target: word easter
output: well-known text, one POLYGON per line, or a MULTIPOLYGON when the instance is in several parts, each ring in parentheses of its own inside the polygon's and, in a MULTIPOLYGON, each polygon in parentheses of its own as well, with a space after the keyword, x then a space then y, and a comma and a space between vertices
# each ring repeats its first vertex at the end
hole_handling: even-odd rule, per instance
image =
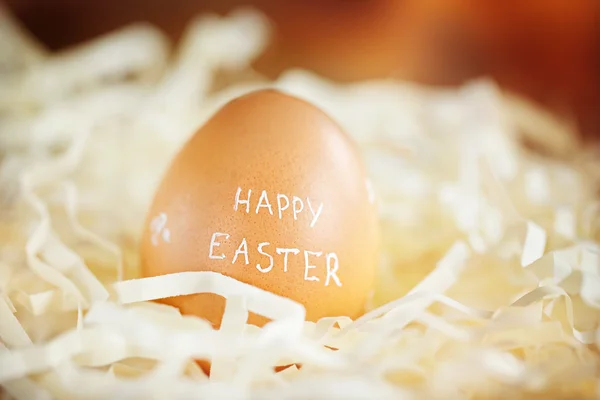
MULTIPOLYGON (((332 279, 337 286, 341 287, 342 285, 336 273, 339 268, 339 261, 337 256, 334 252, 325 254, 326 277, 324 285, 328 287, 332 279)), ((226 233, 216 232, 212 234, 209 250, 209 259, 222 260, 226 258, 225 254, 215 254, 216 248, 220 246, 223 242, 229 239, 230 235, 226 233)), ((303 251, 304 263, 304 280, 309 281, 321 281, 318 277, 311 274, 311 270, 318 268, 310 263, 309 257, 321 257, 324 253, 305 250, 303 251)), ((256 265, 257 270, 263 273, 268 273, 274 268, 274 261, 273 256, 264 249, 272 244, 268 242, 263 242, 257 245, 257 252, 269 259, 269 265, 263 267, 260 263, 256 265)), ((243 238, 240 244, 235 252, 231 264, 235 264, 241 256, 243 256, 245 265, 249 265, 248 248, 247 240, 243 238)), ((276 247, 275 252, 279 255, 283 255, 283 271, 288 272, 288 258, 289 254, 296 255, 300 254, 300 250, 296 248, 282 248, 276 247)))
MULTIPOLYGON (((310 228, 314 227, 323 209, 323 202, 315 209, 308 196, 305 201, 297 196, 292 196, 291 202, 289 197, 283 194, 277 194, 275 198, 277 207, 276 212, 279 219, 283 218, 284 212, 291 207, 291 215, 294 220, 298 220, 298 215, 307 209, 310 213, 310 228)), ((269 200, 267 192, 263 190, 255 204, 251 208, 252 192, 250 188, 242 197, 242 188, 238 187, 235 195, 233 208, 235 212, 243 211, 247 214, 252 213, 266 212, 275 217, 274 207, 269 200)), ((324 260, 326 271, 325 286, 329 286, 332 281, 341 288, 342 284, 337 274, 339 267, 339 260, 336 254, 332 252, 327 254, 320 260, 324 260)), ((317 252, 304 250, 302 256, 304 260, 304 280, 319 282, 319 277, 314 275, 312 271, 318 267, 313 264, 314 260, 323 256, 323 252, 317 252)), ((209 259, 223 260, 227 257, 223 253, 219 254, 217 248, 231 237, 228 233, 214 232, 211 238, 209 250, 209 259)), ((256 264, 256 269, 262 273, 269 273, 274 267, 273 248, 269 249, 272 243, 266 242, 258 243, 257 252, 268 259, 268 265, 256 264)), ((282 267, 284 272, 288 273, 288 262, 290 256, 299 256, 301 249, 293 248, 274 247, 274 252, 282 257, 282 267)), ((243 256, 245 265, 249 265, 248 246, 246 238, 242 239, 232 258, 233 265, 243 256)))
MULTIPOLYGON (((251 210, 258 214, 262 207, 268 211, 270 215, 274 215, 273 208, 269 200, 266 190, 262 191, 255 207, 251 207, 250 203, 253 190, 249 189, 245 198, 242 198, 242 188, 238 186, 233 207, 235 212, 242 208, 247 213, 251 213, 251 210)), ((276 194, 277 211, 278 219, 282 219, 284 211, 290 207, 290 198, 284 194, 276 194)), ((311 214, 311 219, 310 228, 314 227, 323 209, 323 203, 315 210, 308 196, 306 199, 307 209, 311 214)), ((291 202, 293 219, 297 220, 299 214, 305 210, 304 201, 300 198, 296 196, 293 196, 291 202)))

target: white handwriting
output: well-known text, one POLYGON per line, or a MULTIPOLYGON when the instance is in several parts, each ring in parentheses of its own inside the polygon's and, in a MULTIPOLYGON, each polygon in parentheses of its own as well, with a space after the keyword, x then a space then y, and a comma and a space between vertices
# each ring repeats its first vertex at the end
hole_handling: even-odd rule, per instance
POLYGON ((315 252, 304 250, 305 268, 304 279, 308 281, 319 281, 319 278, 315 276, 309 276, 309 270, 311 269, 315 269, 316 267, 309 264, 308 256, 313 255, 317 257, 321 256, 322 252, 315 252))
MULTIPOLYGON (((258 214, 262 211, 266 210, 272 216, 277 216, 281 221, 285 216, 285 211, 289 209, 288 214, 296 221, 302 215, 306 213, 306 211, 310 212, 309 219, 309 225, 312 229, 316 224, 323 211, 324 205, 321 201, 316 211, 309 197, 303 198, 296 196, 290 196, 280 193, 276 194, 276 198, 277 214, 273 210, 275 203, 270 202, 267 190, 262 190, 254 209, 254 213, 258 214)), ((247 197, 243 198, 242 195, 243 189, 239 186, 235 194, 233 207, 234 211, 243 210, 249 215, 251 209, 252 193, 251 189, 247 190, 247 197)))
POLYGON ((257 249, 259 253, 268 257, 270 261, 270 263, 268 267, 264 268, 262 268, 260 264, 257 264, 256 267, 260 272, 266 273, 270 271, 273 267, 273 257, 269 254, 263 251, 263 247, 267 246, 271 243, 267 242, 264 242, 259 244, 257 249))
POLYGON ((212 234, 210 246, 209 249, 209 258, 212 259, 224 259, 226 255, 222 254, 218 256, 214 255, 213 256, 213 251, 214 247, 216 247, 220 246, 220 243, 216 242, 217 237, 220 236, 225 236, 225 239, 229 239, 230 235, 228 234, 216 232, 212 234))
POLYGON ((232 264, 236 264, 235 263, 237 259, 240 254, 244 254, 245 262, 246 266, 247 265, 249 264, 248 255, 248 250, 247 243, 245 238, 243 238, 238 249, 237 249, 233 258, 232 264))
POLYGON ((151 237, 151 241, 154 246, 157 246, 159 243, 159 239, 163 238, 162 239, 165 243, 170 243, 170 230, 166 227, 168 216, 164 213, 160 213, 157 217, 153 218, 150 225, 151 237))
MULTIPOLYGON (((299 248, 285 247, 275 247, 274 252, 281 257, 276 260, 273 255, 273 248, 269 249, 271 242, 261 242, 255 247, 256 252, 268 259, 268 264, 263 264, 259 263, 255 264, 256 269, 262 273, 268 273, 277 267, 282 268, 284 273, 302 274, 304 281, 320 282, 322 280, 316 275, 325 276, 324 285, 329 286, 332 281, 338 287, 342 286, 341 280, 337 274, 340 268, 339 261, 337 254, 332 252, 328 253, 324 253, 320 251, 315 251, 303 250, 303 259, 291 257, 301 254, 299 248), (314 272, 320 269, 323 273, 315 275, 314 272)), ((223 254, 215 254, 215 249, 230 240, 230 235, 226 233, 216 232, 212 234, 209 247, 209 259, 216 260, 224 260, 232 256, 223 254)), ((236 250, 234 251, 231 264, 235 264, 243 254, 245 266, 250 263, 249 247, 246 238, 242 238, 236 250)))

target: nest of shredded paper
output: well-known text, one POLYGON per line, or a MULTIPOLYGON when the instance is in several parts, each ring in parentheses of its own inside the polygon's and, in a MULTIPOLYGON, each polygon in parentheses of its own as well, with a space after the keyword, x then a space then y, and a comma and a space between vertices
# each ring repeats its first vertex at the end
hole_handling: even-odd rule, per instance
POLYGON ((224 18, 205 16, 192 23, 182 44, 172 51, 162 33, 151 26, 134 25, 62 54, 48 54, 22 31, 6 12, 0 12, 0 185, 2 206, 0 217, 0 381, 5 395, 20 399, 152 399, 226 398, 249 399, 368 398, 387 399, 551 398, 600 397, 600 252, 597 197, 599 162, 592 149, 583 149, 571 128, 522 100, 502 92, 489 81, 474 82, 458 90, 434 91, 402 83, 381 81, 339 86, 304 71, 290 71, 273 83, 253 72, 249 65, 268 41, 268 24, 255 12, 241 11, 224 18), (198 272, 139 279, 137 247, 145 212, 164 167, 189 135, 224 102, 247 91, 269 85, 314 102, 342 124, 361 147, 379 200, 384 243, 376 292, 368 314, 354 321, 344 317, 305 322, 303 306, 215 273, 198 272), (150 300, 201 291, 217 293, 228 300, 221 330, 215 330, 206 322, 150 300), (245 324, 248 310, 275 319, 262 329, 245 324), (211 377, 206 376, 193 359, 212 359, 211 377), (273 365, 295 365, 276 374, 273 365))

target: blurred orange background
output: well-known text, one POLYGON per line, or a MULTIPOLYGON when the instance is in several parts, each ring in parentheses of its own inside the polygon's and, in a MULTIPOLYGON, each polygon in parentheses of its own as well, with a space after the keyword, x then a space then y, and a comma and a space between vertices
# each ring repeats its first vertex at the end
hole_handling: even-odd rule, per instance
POLYGON ((504 87, 518 92, 540 103, 559 114, 576 122, 585 137, 600 137, 600 0, 510 0, 496 1, 474 0, 270 0, 111 0, 97 1, 75 0, 4 0, 30 30, 52 49, 61 49, 135 21, 148 21, 160 27, 175 40, 180 36, 191 18, 204 11, 223 13, 242 5, 252 5, 264 11, 273 20, 276 34, 272 45, 256 65, 257 69, 272 77, 288 67, 304 67, 336 80, 349 81, 374 78, 393 77, 433 85, 456 85, 478 76, 491 76, 504 87))

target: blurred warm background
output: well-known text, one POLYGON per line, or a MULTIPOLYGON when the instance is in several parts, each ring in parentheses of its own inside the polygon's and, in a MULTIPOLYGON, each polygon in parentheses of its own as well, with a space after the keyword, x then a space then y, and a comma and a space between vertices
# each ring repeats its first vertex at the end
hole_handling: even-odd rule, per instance
POLYGON ((272 76, 289 67, 302 67, 312 69, 328 77, 345 81, 392 76, 434 85, 454 85, 479 75, 492 75, 502 86, 521 93, 576 123, 585 137, 599 136, 600 130, 600 2, 596 0, 540 0, 514 1, 448 0, 444 1, 402 0, 254 0, 111 0, 97 1, 75 0, 5 0, 8 5, 32 32, 52 49, 61 49, 135 21, 148 21, 161 27, 176 41, 189 20, 200 12, 209 11, 223 13, 241 5, 253 5, 259 7, 273 20, 277 35, 268 52, 257 63, 257 69, 272 76))

